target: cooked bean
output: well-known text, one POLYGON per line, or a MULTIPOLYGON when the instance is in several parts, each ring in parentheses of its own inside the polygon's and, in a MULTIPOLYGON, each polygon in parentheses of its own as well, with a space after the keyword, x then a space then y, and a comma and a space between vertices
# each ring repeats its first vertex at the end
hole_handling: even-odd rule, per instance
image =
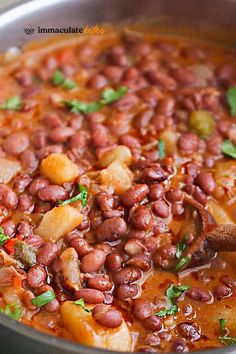
POLYGON ((180 338, 178 339, 177 339, 173 342, 172 346, 172 350, 175 352, 188 352, 188 348, 186 343, 184 339, 180 338))
POLYGON ((186 293, 189 297, 195 300, 203 302, 210 302, 212 300, 212 296, 210 292, 204 289, 195 287, 191 287, 186 293))
POLYGON ((121 78, 123 73, 123 69, 121 67, 117 66, 107 66, 104 70, 103 72, 107 79, 111 80, 115 82, 118 82, 121 78))
POLYGON ((139 290, 138 286, 135 284, 120 284, 116 289, 116 298, 119 300, 123 301, 134 298, 138 294, 139 290))
POLYGON ((107 305, 98 305, 96 306, 95 306, 92 313, 93 317, 97 323, 98 322, 101 325, 110 328, 115 328, 121 325, 122 323, 122 317, 121 313, 117 310, 107 305))
POLYGON ((113 195, 108 194, 108 193, 103 192, 96 194, 96 201, 99 207, 102 211, 104 211, 112 209, 115 205, 115 201, 113 195))
POLYGON ((63 125, 63 123, 58 114, 54 112, 50 112, 52 113, 47 113, 44 115, 43 115, 41 119, 43 124, 44 124, 48 127, 54 129, 52 128, 62 127, 63 125))
POLYGON ((188 86, 189 85, 193 85, 196 81, 196 75, 189 69, 181 67, 179 67, 172 70, 171 73, 174 78, 179 84, 188 86))
POLYGON ((203 192, 207 194, 207 195, 212 194, 215 189, 215 182, 213 177, 211 173, 206 172, 202 172, 198 174, 196 178, 195 183, 201 188, 203 192))
POLYGON ((219 285, 214 288, 214 295, 219 299, 225 298, 231 296, 232 294, 232 290, 228 287, 224 285, 219 285))
POLYGON ((29 144, 29 139, 28 137, 25 133, 21 132, 15 132, 17 133, 13 133, 9 136, 8 136, 3 145, 4 150, 9 154, 12 155, 18 155, 28 148, 29 144))
POLYGON ((144 184, 138 184, 134 186, 121 195, 121 200, 122 204, 128 207, 132 207, 134 204, 139 203, 146 197, 149 191, 148 186, 144 184))
POLYGON ((149 185, 149 197, 151 200, 155 200, 160 199, 164 196, 164 188, 162 184, 157 183, 153 183, 149 185))
POLYGON ((176 89, 176 82, 174 79, 163 72, 159 71, 149 71, 147 74, 148 78, 152 84, 159 85, 164 89, 166 90, 170 90, 171 91, 176 89))
POLYGON ((59 301, 57 299, 53 299, 52 301, 42 307, 48 312, 51 313, 55 313, 59 311, 60 307, 59 301))
POLYGON ((29 175, 30 174, 21 174, 17 176, 16 176, 13 181, 13 189, 18 193, 23 193, 30 183, 31 183, 32 179, 29 175))
POLYGON ((101 74, 96 74, 98 75, 95 75, 89 80, 88 85, 90 88, 98 90, 102 88, 107 85, 107 80, 105 76, 101 74))
POLYGON ((93 250, 93 248, 85 239, 78 237, 73 237, 72 239, 68 241, 70 245, 74 248, 75 248, 76 252, 78 253, 79 257, 83 257, 84 256, 93 250))
POLYGON ((58 253, 58 249, 56 245, 51 242, 47 242, 42 246, 37 255, 37 259, 38 263, 44 266, 48 266, 53 262, 56 257, 58 253))
POLYGON ((142 253, 145 251, 145 247, 143 245, 141 241, 135 239, 131 239, 127 241, 124 246, 124 250, 127 254, 132 256, 135 255, 142 253))
POLYGON ((173 189, 169 190, 166 194, 166 199, 171 202, 178 202, 182 201, 184 196, 183 192, 179 189, 173 189))
POLYGON ((49 185, 49 181, 45 177, 41 177, 41 176, 37 178, 31 183, 29 190, 30 194, 33 196, 35 196, 39 191, 41 189, 49 185))
POLYGON ((27 274, 27 281, 30 287, 34 289, 39 287, 45 282, 47 275, 46 271, 45 270, 42 266, 38 265, 31 267, 28 273, 27 274))
POLYGON ((132 239, 136 239, 141 240, 145 239, 146 235, 146 233, 147 232, 134 229, 130 229, 132 230, 129 230, 127 237, 127 238, 132 239))
POLYGON ((191 323, 187 322, 185 323, 181 323, 178 327, 179 331, 181 336, 185 337, 187 339, 191 339, 191 341, 195 341, 199 339, 201 336, 201 331, 197 324, 195 323, 191 323))
POLYGON ((110 280, 108 278, 99 276, 95 276, 95 277, 88 279, 87 284, 89 288, 91 288, 102 291, 102 292, 111 290, 112 286, 112 284, 110 280))
POLYGON ((50 132, 49 136, 52 141, 56 143, 63 143, 67 141, 74 133, 75 132, 73 128, 67 127, 57 127, 50 132))
POLYGON ((103 303, 104 299, 104 295, 101 291, 93 289, 84 288, 76 291, 75 292, 74 297, 76 300, 79 299, 83 298, 85 303, 90 304, 98 304, 103 303))
POLYGON ((168 174, 163 170, 161 166, 157 165, 154 166, 145 168, 141 176, 141 180, 147 183, 160 182, 165 180, 168 176, 168 174))
POLYGON ((102 243, 95 245, 94 248, 100 250, 104 252, 106 256, 110 254, 112 251, 112 246, 107 243, 102 243))
POLYGON ((127 229, 126 223, 123 219, 118 217, 114 217, 106 220, 96 228, 96 238, 98 242, 109 241, 113 241, 118 239, 126 233, 127 229))
POLYGON ((32 228, 29 223, 25 221, 21 221, 21 222, 17 224, 17 233, 21 235, 24 235, 24 237, 27 237, 32 234, 32 228))
POLYGON ((143 326, 147 329, 153 331, 159 331, 162 327, 162 323, 160 319, 156 316, 155 315, 151 315, 151 316, 145 318, 143 322, 143 326))
POLYGON ((18 204, 17 209, 21 212, 30 213, 32 212, 34 208, 34 204, 32 198, 32 197, 27 194, 23 194, 19 196, 18 200, 18 204))
POLYGON ((149 270, 151 267, 151 259, 149 255, 143 254, 139 254, 131 257, 126 263, 127 266, 136 267, 139 269, 140 269, 145 272, 149 270))
POLYGON ((0 201, 2 205, 8 209, 14 209, 17 207, 18 199, 16 193, 11 190, 7 185, 0 184, 0 201))
POLYGON ((127 267, 120 270, 114 274, 114 281, 117 285, 122 284, 128 284, 132 283, 137 280, 141 278, 142 274, 140 270, 136 268, 132 267, 127 267))
POLYGON ((169 207, 165 201, 163 200, 157 200, 153 205, 154 213, 155 211, 156 215, 162 218, 167 218, 169 216, 170 212, 169 207))
POLYGON ((157 107, 156 112, 158 115, 171 116, 174 112, 175 101, 174 100, 172 97, 168 97, 160 100, 157 107))
POLYGON ((8 221, 6 221, 1 224, 1 226, 3 229, 5 234, 10 237, 14 235, 16 227, 14 222, 10 220, 8 221))
POLYGON ((159 249, 154 253, 152 258, 154 263, 156 266, 160 266, 165 269, 168 269, 173 267, 175 263, 176 257, 176 246, 168 245, 170 246, 164 246, 159 249))
POLYGON ((122 264, 122 259, 120 255, 116 253, 112 253, 112 254, 107 255, 105 265, 108 271, 112 272, 116 272, 121 268, 122 264))
POLYGON ((198 136, 192 133, 183 133, 180 137, 178 141, 178 146, 180 150, 183 155, 190 155, 194 153, 198 150, 199 146, 199 141, 198 136))
POLYGON ((81 270, 85 273, 89 273, 98 272, 105 262, 106 256, 106 255, 103 251, 96 249, 93 250, 85 255, 82 259, 81 266, 81 270))
POLYGON ((131 214, 130 220, 131 224, 136 228, 140 230, 146 231, 151 226, 152 222, 152 214, 150 210, 146 206, 142 205, 141 205, 137 207, 132 215, 131 214))
POLYGON ((61 200, 65 200, 67 197, 67 193, 65 189, 63 187, 55 185, 48 185, 39 189, 38 194, 38 198, 43 201, 47 201, 55 203, 61 200))
POLYGON ((143 321, 144 319, 149 317, 153 315, 153 310, 150 303, 148 301, 140 299, 136 299, 138 300, 134 300, 133 304, 133 308, 132 310, 134 315, 138 320, 143 321))

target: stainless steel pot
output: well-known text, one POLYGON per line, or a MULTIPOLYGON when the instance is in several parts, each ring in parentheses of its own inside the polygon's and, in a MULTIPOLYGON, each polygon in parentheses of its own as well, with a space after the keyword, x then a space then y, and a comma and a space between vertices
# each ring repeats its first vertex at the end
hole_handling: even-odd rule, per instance
MULTIPOLYGON (((31 26, 35 29, 39 26, 44 27, 77 27, 105 22, 116 22, 138 17, 155 18, 156 23, 165 28, 170 32, 182 32, 200 37, 205 37, 223 43, 236 44, 236 30, 235 26, 236 10, 236 0, 108 0, 36 0, 32 1, 0 0, 0 53, 11 47, 23 45, 27 41, 42 38, 42 34, 38 34, 36 30, 30 36, 24 32, 24 28, 31 26)), ((49 336, 26 326, 0 314, 0 354, 70 354, 74 353, 93 354, 106 353, 105 351, 80 345, 49 336)), ((197 353, 222 354, 236 354, 236 345, 219 349, 211 349, 197 353)))

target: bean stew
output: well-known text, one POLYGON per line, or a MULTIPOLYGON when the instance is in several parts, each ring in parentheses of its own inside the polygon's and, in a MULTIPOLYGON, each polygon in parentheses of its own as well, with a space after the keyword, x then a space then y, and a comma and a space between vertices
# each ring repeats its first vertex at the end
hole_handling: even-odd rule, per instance
POLYGON ((234 49, 219 47, 212 43, 179 37, 162 36, 128 28, 101 35, 63 40, 34 49, 25 49, 13 60, 11 51, 1 57, 0 74, 0 309, 1 313, 46 333, 95 347, 111 350, 153 352, 188 352, 236 344, 236 183, 236 59, 234 49))

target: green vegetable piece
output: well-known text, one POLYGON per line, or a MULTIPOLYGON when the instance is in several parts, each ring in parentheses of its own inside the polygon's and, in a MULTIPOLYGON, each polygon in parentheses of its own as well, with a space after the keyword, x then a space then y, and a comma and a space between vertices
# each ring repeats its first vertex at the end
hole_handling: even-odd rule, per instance
POLYGON ((227 101, 230 108, 231 114, 231 116, 235 116, 236 114, 236 87, 229 87, 227 92, 226 95, 227 101))
POLYGON ((182 240, 178 242, 177 246, 175 247, 177 248, 176 255, 175 254, 176 258, 180 259, 183 253, 187 246, 187 236, 184 236, 182 240))
POLYGON ((165 158, 165 144, 164 140, 160 139, 158 142, 158 149, 159 159, 161 159, 165 158))
POLYGON ((12 303, 7 305, 4 310, 2 309, 0 309, 0 312, 5 314, 13 319, 18 320, 21 318, 22 314, 22 307, 19 305, 15 303, 12 303))
POLYGON ((55 293, 49 290, 32 299, 31 302, 34 306, 38 308, 43 306, 49 303, 53 300, 55 299, 55 293))
POLYGON ((15 245, 15 258, 17 258, 23 264, 27 267, 31 267, 36 264, 36 252, 34 248, 30 245, 26 243, 23 241, 17 241, 15 245))
POLYGON ((94 102, 88 103, 82 102, 76 99, 71 100, 73 101, 63 101, 63 104, 69 108, 71 112, 77 113, 81 112, 82 113, 89 113, 97 111, 100 109, 101 105, 99 102, 94 102))
POLYGON ((226 140, 222 143, 221 148, 221 149, 224 154, 229 156, 233 158, 236 158, 236 147, 230 140, 226 140))
POLYGON ((155 313, 156 316, 161 317, 165 317, 170 315, 174 315, 178 312, 178 308, 176 304, 172 305, 171 305, 170 309, 162 310, 158 311, 160 312, 155 313))
POLYGON ((64 201, 59 201, 59 205, 66 205, 76 201, 81 200, 82 205, 84 208, 87 204, 87 188, 84 186, 79 185, 79 187, 80 193, 77 195, 71 198, 64 201))
POLYGON ((5 110, 13 110, 17 111, 21 109, 22 105, 22 102, 20 97, 18 96, 13 96, 15 97, 8 98, 4 103, 0 105, 0 109, 5 110))
POLYGON ((0 229, 0 246, 4 245, 5 242, 9 239, 10 239, 10 237, 6 235, 5 236, 4 230, 1 226, 0 229))
POLYGON ((182 258, 181 258, 179 262, 174 269, 175 272, 177 272, 181 270, 190 260, 190 257, 184 257, 182 258))
POLYGON ((196 111, 192 112, 189 121, 189 128, 195 132, 200 138, 207 139, 214 131, 215 127, 215 123, 213 118, 211 114, 207 111, 199 110, 200 111, 196 111))
POLYGON ((221 342, 225 345, 231 345, 236 343, 236 337, 229 336, 225 335, 225 326, 227 322, 227 320, 223 319, 219 319, 220 329, 220 334, 219 338, 221 342))
POLYGON ((84 299, 82 298, 77 300, 74 302, 75 304, 81 306, 83 310, 87 312, 88 313, 92 312, 92 309, 88 309, 85 305, 84 299))
POLYGON ((128 88, 123 86, 121 87, 120 87, 116 90, 112 88, 107 89, 103 91, 102 96, 102 100, 101 98, 100 103, 104 105, 105 104, 109 104, 120 99, 122 97, 127 93, 128 89, 128 88))
POLYGON ((73 80, 69 79, 65 79, 64 84, 63 82, 63 87, 64 87, 69 90, 71 90, 75 88, 76 86, 77 88, 77 85, 73 80))
POLYGON ((59 86, 60 86, 64 83, 65 79, 64 75, 63 74, 60 70, 56 70, 54 73, 53 78, 52 76, 52 80, 54 84, 54 85, 59 86))

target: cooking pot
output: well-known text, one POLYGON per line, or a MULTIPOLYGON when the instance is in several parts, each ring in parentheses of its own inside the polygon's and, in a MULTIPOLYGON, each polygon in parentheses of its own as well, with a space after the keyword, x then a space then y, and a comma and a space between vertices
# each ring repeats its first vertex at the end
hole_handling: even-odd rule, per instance
MULTIPOLYGON (((230 0, 102 0, 36 0, 32 1, 0 0, 0 53, 11 47, 19 47, 29 40, 36 40, 49 35, 37 33, 37 27, 77 27, 108 22, 121 22, 133 19, 150 19, 161 29, 169 32, 206 38, 226 44, 236 43, 235 19, 236 15, 236 0, 230 0), (33 28, 33 31, 26 31, 33 28)), ((77 344, 41 333, 0 313, 0 354, 70 354, 74 353, 95 354, 109 352, 98 349, 77 344)), ((224 354, 236 353, 236 346, 230 346, 219 349, 211 349, 197 353, 224 354)))

